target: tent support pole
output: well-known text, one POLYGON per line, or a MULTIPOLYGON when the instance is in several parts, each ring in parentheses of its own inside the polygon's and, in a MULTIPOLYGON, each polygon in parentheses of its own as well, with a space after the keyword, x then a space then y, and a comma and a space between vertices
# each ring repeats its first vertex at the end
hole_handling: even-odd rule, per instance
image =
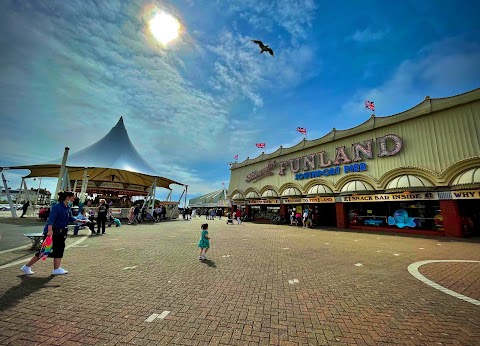
POLYGON ((18 190, 18 194, 16 195, 16 199, 15 203, 17 204, 21 203, 23 197, 24 191, 23 192, 24 184, 25 177, 22 177, 21 183, 19 188, 18 190))
POLYGON ((170 191, 166 198, 166 201, 171 201, 172 191, 171 189, 170 191))
POLYGON ((38 204, 40 192, 40 189, 42 180, 41 176, 39 179, 39 184, 37 192, 35 204, 39 205, 38 204))
POLYGON ((58 194, 62 185, 63 180, 65 171, 66 164, 68 156, 69 148, 67 147, 65 147, 64 153, 58 179, 56 188, 55 193, 53 197, 55 201, 58 201, 58 194))
POLYGON ((69 178, 68 167, 65 167, 64 177, 63 179, 62 186, 62 190, 65 191, 71 191, 71 186, 69 178))
POLYGON ((82 184, 79 197, 80 203, 84 204, 86 197, 86 193, 88 182, 88 170, 89 169, 85 168, 83 174, 82 184))
POLYGON ((76 181, 75 179, 73 189, 74 194, 76 194, 77 183, 77 179, 76 181))
POLYGON ((17 217, 16 212, 16 208, 14 207, 13 202, 8 186, 7 181, 4 175, 3 170, 4 169, 0 169, 1 172, 2 170, 2 179, 8 202, 9 202, 11 213, 13 218, 15 218, 17 217))
POLYGON ((188 207, 187 206, 186 201, 187 203, 187 201, 188 185, 185 185, 185 195, 184 204, 184 208, 188 207))
POLYGON ((150 209, 150 213, 153 218, 153 212, 155 205, 155 197, 157 181, 157 177, 155 177, 154 182, 151 189, 152 197, 151 205, 150 209))

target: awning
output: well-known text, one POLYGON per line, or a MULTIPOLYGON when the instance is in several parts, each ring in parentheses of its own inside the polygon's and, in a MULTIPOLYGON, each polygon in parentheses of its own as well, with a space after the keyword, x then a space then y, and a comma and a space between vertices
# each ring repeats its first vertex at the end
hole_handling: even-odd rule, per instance
POLYGON ((302 192, 298 189, 294 187, 289 187, 291 188, 287 188, 282 194, 282 197, 297 196, 302 196, 302 192))
POLYGON ((259 199, 260 197, 260 196, 257 192, 253 191, 250 192, 246 195, 246 199, 259 199))
POLYGON ((387 184, 386 188, 386 192, 412 191, 426 191, 434 189, 434 185, 431 182, 424 178, 416 175, 411 175, 407 174, 403 175, 397 177, 393 179, 387 184))
POLYGON ((243 200, 245 199, 243 194, 241 193, 236 193, 232 198, 232 200, 243 200))
POLYGON ((279 197, 277 192, 275 190, 269 189, 264 192, 263 192, 261 197, 264 198, 277 198, 279 197))
POLYGON ((317 184, 310 188, 307 195, 333 195, 333 192, 330 187, 327 186, 323 184, 317 184))
POLYGON ((463 172, 456 177, 451 184, 452 188, 456 189, 471 188, 475 188, 480 187, 480 167, 476 167, 463 172))
POLYGON ((370 193, 375 191, 375 189, 368 183, 359 180, 355 180, 349 182, 343 186, 341 190, 341 194, 349 194, 356 193, 360 194, 365 193, 370 193))
MULTIPOLYGON (((94 168, 88 168, 87 172, 89 181, 97 181, 123 183, 127 184, 138 185, 147 187, 153 185, 155 176, 113 168, 94 168)), ((8 167, 8 169, 21 169, 30 170, 30 174, 26 176, 26 178, 47 177, 58 178, 61 167, 59 164, 44 164, 42 165, 18 166, 12 167, 8 167)), ((75 180, 82 181, 85 167, 71 167, 67 165, 69 178, 71 180, 75 180)), ((164 177, 157 177, 157 187, 162 187, 170 190, 170 184, 184 185, 180 183, 164 177)))

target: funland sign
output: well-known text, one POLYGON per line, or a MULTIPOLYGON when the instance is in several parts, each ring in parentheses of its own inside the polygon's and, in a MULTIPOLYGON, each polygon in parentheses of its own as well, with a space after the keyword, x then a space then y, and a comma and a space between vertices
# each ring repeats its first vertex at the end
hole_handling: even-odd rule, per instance
MULTIPOLYGON (((328 159, 328 154, 324 151, 303 156, 279 162, 278 165, 280 167, 278 175, 286 175, 285 171, 289 169, 291 173, 295 173, 295 179, 300 180, 324 176, 337 175, 341 173, 340 165, 344 165, 343 172, 348 173, 359 172, 368 170, 367 164, 363 162, 357 163, 365 159, 373 159, 373 139, 352 144, 351 155, 347 155, 347 150, 345 146, 337 147, 335 151, 334 160, 328 159)), ((393 156, 399 153, 403 146, 403 140, 398 136, 394 134, 389 134, 382 137, 376 138, 379 158, 393 156)), ((247 183, 253 182, 267 176, 275 174, 271 171, 277 166, 277 161, 272 161, 264 168, 258 171, 256 170, 248 174, 246 178, 247 183)))

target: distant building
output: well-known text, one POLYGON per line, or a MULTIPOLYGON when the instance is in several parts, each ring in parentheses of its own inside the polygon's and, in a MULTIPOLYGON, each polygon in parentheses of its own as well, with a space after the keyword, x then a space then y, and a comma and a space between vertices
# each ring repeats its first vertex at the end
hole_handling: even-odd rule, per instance
MULTIPOLYGON (((41 190, 31 188, 30 190, 27 190, 28 195, 28 199, 29 199, 31 203, 41 205, 50 204, 51 192, 45 189, 39 189, 41 190)), ((10 194, 13 202, 17 204, 24 202, 26 199, 24 191, 15 189, 9 189, 10 194)), ((3 188, 0 194, 0 202, 7 202, 7 195, 4 188, 3 188)))
POLYGON ((231 202, 226 197, 227 189, 221 189, 216 191, 215 191, 202 196, 197 197, 189 200, 189 208, 231 208, 231 202))

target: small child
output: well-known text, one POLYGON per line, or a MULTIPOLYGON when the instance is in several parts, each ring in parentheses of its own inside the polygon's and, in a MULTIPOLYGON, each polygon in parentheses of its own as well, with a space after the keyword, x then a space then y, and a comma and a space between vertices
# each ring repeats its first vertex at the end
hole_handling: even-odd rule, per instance
POLYGON ((210 242, 209 241, 210 237, 208 235, 208 224, 207 223, 203 224, 202 224, 201 228, 202 232, 201 233, 201 237, 199 241, 198 246, 200 249, 200 253, 199 260, 204 261, 202 260, 207 260, 206 254, 210 246, 210 242))
POLYGON ((121 221, 117 218, 113 218, 113 222, 115 223, 116 227, 120 227, 121 225, 121 221))

